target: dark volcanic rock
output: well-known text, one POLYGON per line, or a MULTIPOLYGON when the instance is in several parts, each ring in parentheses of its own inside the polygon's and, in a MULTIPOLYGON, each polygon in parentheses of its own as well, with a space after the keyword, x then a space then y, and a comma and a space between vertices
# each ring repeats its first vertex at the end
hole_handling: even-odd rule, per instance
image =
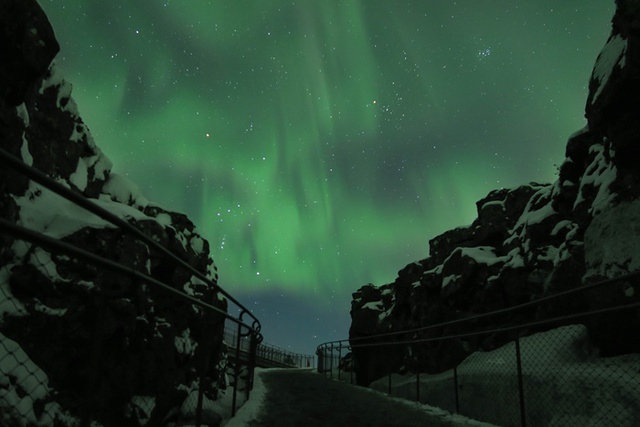
POLYGON ((0 5, 0 56, 3 65, 0 71, 0 97, 11 106, 17 106, 23 103, 27 91, 32 84, 42 76, 59 50, 59 46, 47 17, 35 0, 5 0, 0 5))
MULTIPOLYGON (((139 425, 145 418, 149 425, 160 425, 168 415, 179 412, 184 400, 197 390, 202 374, 213 380, 205 392, 210 400, 217 397, 217 363, 221 356, 224 316, 204 312, 201 308, 166 291, 94 265, 2 234, 0 252, 0 425, 77 425, 79 419, 95 420, 104 425, 139 425)), ((37 3, 31 0, 7 0, 0 3, 0 147, 74 191, 128 221, 216 283, 217 271, 209 254, 209 246, 186 216, 149 203, 128 180, 111 172, 111 163, 95 144, 71 97, 71 87, 51 61, 59 49, 50 24, 37 3)), ((209 286, 144 243, 66 201, 3 165, 0 169, 0 217, 144 273, 179 290, 225 310, 226 302, 214 287, 209 286)))
MULTIPOLYGON (((590 81, 586 110, 587 126, 570 137, 566 147, 566 158, 560 168, 558 180, 552 184, 531 184, 512 189, 496 189, 477 203, 478 218, 469 226, 454 229, 432 239, 428 258, 404 267, 394 282, 377 288, 368 285, 353 294, 351 338, 422 327, 516 305, 547 295, 640 269, 640 250, 628 241, 640 241, 636 225, 640 221, 640 105, 637 101, 640 97, 640 4, 635 0, 618 0, 611 34, 596 61, 590 81)), ((452 367, 473 350, 494 348, 514 338, 514 332, 461 341, 453 340, 410 346, 397 346, 392 358, 381 349, 354 348, 353 354, 359 383, 366 384, 388 372, 409 369, 436 373, 452 367), (391 366, 380 363, 382 359, 390 360, 391 366)), ((634 283, 627 281, 600 288, 588 294, 560 299, 540 307, 496 317, 464 326, 465 331, 495 328, 636 301, 640 294, 634 283)), ((587 322, 592 340, 604 356, 640 351, 637 339, 640 327, 636 310, 589 318, 587 322)), ((453 326, 414 333, 397 339, 427 338, 449 335, 460 331, 453 326)))

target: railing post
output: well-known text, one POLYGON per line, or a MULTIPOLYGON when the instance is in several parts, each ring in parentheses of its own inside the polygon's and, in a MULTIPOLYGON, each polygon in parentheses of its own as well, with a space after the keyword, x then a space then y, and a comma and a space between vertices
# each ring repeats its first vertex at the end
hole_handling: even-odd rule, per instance
POLYGON ((340 369, 341 363, 341 355, 342 343, 340 343, 338 349, 338 381, 342 380, 341 379, 341 367, 340 369))
POLYGON ((250 396, 250 393, 253 387, 254 376, 256 363, 257 350, 258 346, 257 337, 255 333, 251 332, 249 336, 250 338, 250 346, 249 351, 247 368, 248 370, 247 374, 246 395, 245 399, 248 400, 250 396))
POLYGON ((454 379, 454 387, 455 401, 455 405, 456 413, 459 413, 459 399, 458 386, 458 382, 457 367, 453 367, 454 379))
POLYGON ((329 374, 330 379, 333 379, 332 373, 333 375, 333 344, 332 342, 330 349, 330 358, 329 356, 330 361, 329 374))
POLYGON ((238 322, 238 329, 236 341, 236 357, 234 369, 234 383, 232 401, 232 411, 231 413, 232 417, 235 416, 237 403, 237 393, 239 382, 241 361, 240 360, 241 355, 240 354, 242 325, 238 322))
MULTIPOLYGON (((205 339, 203 344, 207 346, 203 349, 203 355, 201 360, 200 373, 200 379, 195 417, 196 427, 200 427, 202 420, 202 410, 204 393, 205 387, 210 386, 211 376, 211 361, 213 350, 216 346, 216 337, 215 332, 211 334, 211 339, 205 339)), ((212 328, 212 332, 214 332, 216 325, 216 320, 212 316, 211 320, 204 323, 212 328)))
MULTIPOLYGON (((353 376, 357 368, 357 360, 354 352, 352 347, 352 376, 353 376)), ((353 384, 353 377, 351 383, 353 384)), ((357 381, 357 377, 356 375, 356 379, 357 381)))
POLYGON ((520 408, 521 426, 524 427, 526 426, 526 421, 525 402, 523 381, 522 370, 520 344, 519 337, 515 341, 516 356, 517 368, 520 408))

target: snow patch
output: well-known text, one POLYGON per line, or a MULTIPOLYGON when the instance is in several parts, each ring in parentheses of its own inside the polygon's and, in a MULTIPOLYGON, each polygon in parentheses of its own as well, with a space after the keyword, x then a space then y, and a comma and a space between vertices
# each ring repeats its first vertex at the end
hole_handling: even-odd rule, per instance
POLYGON ((432 269, 424 272, 423 275, 426 274, 431 274, 440 275, 442 274, 443 266, 444 265, 440 264, 432 269))
POLYGON ((204 242, 202 238, 198 236, 194 236, 190 241, 191 247, 195 253, 199 255, 203 252, 204 248, 204 242))
POLYGON ((149 202, 142 194, 138 186, 127 178, 118 174, 111 173, 102 190, 104 193, 109 195, 114 200, 121 203, 139 208, 143 208, 147 206, 149 202))
MULTIPOLYGON (((390 315, 393 310, 393 306, 379 314, 378 317, 379 321, 382 321, 390 315)), ((390 327, 392 326, 390 325, 389 325, 390 327)))
POLYGON ((25 127, 28 127, 30 124, 30 119, 27 108, 25 103, 22 103, 22 104, 16 107, 16 112, 17 116, 21 119, 25 127))
POLYGON ((558 256, 559 249, 551 245, 544 247, 540 249, 540 252, 537 258, 540 261, 551 261, 553 262, 558 256))
POLYGON ((75 125, 69 140, 72 142, 77 142, 81 141, 84 136, 88 136, 89 132, 88 133, 88 129, 84 123, 78 123, 75 125))
POLYGON ((522 226, 529 226, 541 223, 542 221, 556 213, 551 204, 549 196, 553 190, 552 186, 547 186, 540 189, 534 194, 531 197, 523 213, 518 220, 513 230, 515 230, 522 226), (534 204, 538 204, 542 200, 546 200, 542 207, 536 210, 532 210, 534 204))
POLYGON ((190 331, 189 327, 182 332, 181 336, 175 336, 174 343, 178 353, 185 355, 193 355, 198 344, 191 339, 190 331))
POLYGON ((81 191, 85 191, 88 181, 88 170, 86 160, 83 158, 79 158, 77 164, 76 171, 70 175, 69 180, 74 185, 81 191))
POLYGON ((483 204, 482 207, 483 208, 487 206, 491 206, 495 205, 504 206, 505 202, 504 200, 492 200, 494 201, 489 201, 483 204))
POLYGON ((577 227, 577 225, 571 221, 569 220, 561 220, 555 225, 550 234, 552 236, 556 236, 560 231, 566 227, 577 227))
POLYGON ((131 400, 127 406, 125 414, 128 418, 133 418, 142 426, 146 426, 151 417, 152 412, 155 407, 156 403, 155 397, 147 396, 132 396, 131 400))
MULTIPOLYGON (((19 225, 47 235, 51 237, 62 238, 71 234, 85 227, 102 228, 115 228, 115 226, 99 217, 33 182, 30 182, 30 186, 24 196, 15 199, 20 209, 19 225)), ((88 199, 97 205, 122 218, 133 218, 137 220, 149 220, 150 218, 132 207, 108 200, 98 199, 88 199)))
POLYGON ((446 287, 453 282, 454 282, 460 279, 461 277, 461 275, 453 274, 443 278, 441 288, 445 288, 446 287))
POLYGON ((490 266, 505 260, 501 257, 497 257, 494 251, 494 248, 489 246, 480 246, 478 247, 468 247, 458 248, 455 250, 460 250, 462 256, 471 258, 479 264, 487 264, 485 265, 490 266))
POLYGON ((365 309, 367 309, 376 311, 380 311, 384 310, 383 302, 379 301, 373 301, 365 304, 360 308, 365 309))
POLYGON ((45 305, 41 301, 36 298, 35 301, 34 309, 37 311, 50 316, 53 316, 60 317, 65 315, 67 311, 66 307, 65 309, 54 309, 45 305))
POLYGON ((171 324, 165 319, 160 317, 156 317, 155 327, 154 332, 154 336, 159 338, 163 338, 162 331, 161 333, 160 329, 164 329, 171 328, 171 324))
POLYGON ((614 182, 617 176, 617 172, 615 166, 606 160, 604 150, 606 149, 601 145, 594 145, 590 147, 590 153, 596 153, 594 160, 585 171, 581 179, 580 190, 574 204, 574 209, 585 200, 583 196, 583 188, 589 184, 599 189, 590 209, 593 216, 608 208, 615 199, 615 194, 609 190, 610 185, 614 182))
POLYGON ((51 87, 58 86, 62 85, 64 78, 63 74, 59 71, 57 66, 53 62, 49 69, 47 77, 43 79, 41 85, 39 89, 39 94, 44 94, 45 90, 51 87))
POLYGON ((514 269, 524 267, 524 260, 520 252, 520 248, 515 248, 509 252, 506 257, 509 259, 502 268, 504 269, 514 269))
POLYGON ((23 162, 28 165, 31 166, 33 165, 33 157, 31 153, 30 152, 28 142, 26 138, 25 134, 23 131, 22 138, 21 154, 23 162))
MULTIPOLYGON (((172 221, 171 216, 167 213, 158 213, 155 218, 158 223, 166 227, 171 227, 172 225, 172 221)), ((184 242, 183 245, 184 247, 184 242)))
POLYGON ((263 407, 267 393, 267 390, 261 378, 261 373, 267 370, 260 368, 256 368, 255 371, 253 388, 249 400, 241 406, 234 417, 228 420, 224 420, 221 425, 224 427, 244 427, 248 425, 253 421, 257 421, 260 415, 260 412, 263 407))
MULTIPOLYGON (((97 154, 91 157, 89 163, 93 169, 95 179, 106 180, 113 165, 109 158, 105 155, 102 152, 99 148, 95 147, 94 149, 97 154)), ((94 141, 89 135, 88 141, 94 141)))

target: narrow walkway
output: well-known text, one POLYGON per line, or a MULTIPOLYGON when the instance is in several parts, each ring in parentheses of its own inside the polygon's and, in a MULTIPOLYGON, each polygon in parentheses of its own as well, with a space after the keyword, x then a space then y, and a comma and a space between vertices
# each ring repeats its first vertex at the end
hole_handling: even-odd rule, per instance
POLYGON ((428 409, 421 409, 418 405, 406 404, 367 389, 327 379, 321 375, 307 370, 277 370, 259 373, 267 391, 257 421, 252 421, 247 425, 258 427, 324 427, 328 426, 369 427, 377 427, 398 426, 407 427, 479 425, 472 421, 468 424, 456 416, 427 413, 428 409))

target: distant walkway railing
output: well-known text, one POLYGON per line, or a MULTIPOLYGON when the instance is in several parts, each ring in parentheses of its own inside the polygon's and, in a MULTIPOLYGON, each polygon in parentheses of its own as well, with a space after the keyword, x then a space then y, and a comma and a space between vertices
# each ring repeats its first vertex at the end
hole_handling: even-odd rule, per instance
MULTIPOLYGON (((200 385, 197 400, 192 409, 195 413, 193 423, 199 426, 202 422, 204 391, 218 366, 211 356, 215 334, 221 335, 225 320, 236 327, 232 340, 226 340, 230 353, 237 355, 244 353, 246 357, 236 357, 232 364, 233 390, 231 410, 233 416, 238 405, 238 393, 243 390, 245 399, 249 397, 253 384, 254 369, 259 355, 258 350, 263 339, 260 322, 254 314, 214 281, 169 250, 155 241, 138 228, 89 200, 79 193, 64 186, 0 148, 0 164, 2 168, 10 168, 82 208, 109 222, 122 232, 130 235, 162 257, 162 262, 171 263, 202 281, 210 289, 223 295, 227 301, 235 305, 239 313, 237 317, 216 306, 214 302, 204 301, 132 267, 100 256, 64 241, 24 227, 0 217, 0 234, 13 237, 17 241, 28 242, 28 253, 33 253, 38 247, 46 249, 51 254, 61 254, 82 263, 99 267, 129 278, 134 285, 150 285, 174 295, 177 303, 189 303, 203 311, 204 324, 205 334, 212 334, 211 338, 203 341, 212 343, 203 359, 208 362, 201 366, 196 383, 200 385)), ((0 424, 7 422, 13 425, 53 425, 64 409, 47 407, 49 412, 35 409, 35 396, 46 399, 41 393, 51 389, 46 374, 31 360, 38 360, 40 355, 27 353, 17 344, 0 333, 0 385, 12 378, 19 384, 30 384, 34 389, 29 402, 18 405, 14 399, 23 400, 24 391, 0 392, 0 424)), ((8 293, 10 273, 4 264, 0 269, 0 313, 19 312, 24 309, 21 302, 8 293)), ((94 422, 95 397, 88 393, 82 408, 77 408, 73 416, 66 412, 64 416, 78 417, 84 426, 94 422)), ((85 351, 98 361, 100 357, 99 346, 94 335, 94 343, 85 351)), ((55 268, 50 259, 38 259, 36 268, 55 268)), ((152 408, 136 408, 145 415, 149 417, 152 408)), ((107 385, 95 384, 88 383, 97 390, 107 385)))
MULTIPOLYGON (((315 366, 315 357, 311 355, 292 352, 270 344, 263 342, 257 346, 255 364, 257 367, 268 368, 278 367, 285 368, 309 368, 315 366)), ((237 341, 237 331, 225 327, 224 341, 228 343, 233 343, 237 341)), ((250 348, 250 340, 242 338, 240 348, 240 358, 247 358, 250 348)), ((228 354, 228 358, 235 360, 237 354, 232 352, 228 354)))
MULTIPOLYGON (((520 305, 460 319, 422 327, 328 342, 317 346, 317 371, 332 379, 356 383, 355 373, 364 369, 358 356, 375 361, 377 372, 384 372, 370 385, 388 393, 446 409, 484 421, 512 425, 590 425, 631 426, 640 423, 640 355, 629 356, 629 366, 616 360, 609 363, 615 368, 610 370, 587 364, 587 369, 579 371, 567 361, 577 357, 594 363, 597 355, 590 353, 586 329, 581 323, 599 321, 601 315, 628 312, 626 317, 638 325, 640 304, 635 297, 631 303, 593 309, 577 313, 502 327, 478 330, 479 320, 519 311, 603 287, 623 283, 627 286, 625 294, 631 296, 638 292, 631 283, 637 284, 640 272, 636 272, 546 296, 520 305), (424 372, 422 357, 447 345, 463 349, 473 342, 478 343, 481 339, 505 334, 516 336, 513 340, 489 352, 478 351, 458 357, 462 360, 451 369, 430 375, 424 372), (624 411, 619 407, 603 408, 604 403, 597 400, 608 395, 612 401, 620 401, 624 411), (590 389, 594 396, 582 395, 581 387, 590 389), (556 410, 553 414, 544 411, 545 405, 556 410), (558 384, 568 387, 565 392, 557 389, 558 384), (455 333, 442 333, 452 328, 455 333), (528 335, 534 332, 545 332, 538 335, 528 335), (523 351, 521 344, 528 346, 523 351), (556 368, 556 363, 565 364, 556 368)), ((624 331, 625 325, 615 325, 624 331)))

